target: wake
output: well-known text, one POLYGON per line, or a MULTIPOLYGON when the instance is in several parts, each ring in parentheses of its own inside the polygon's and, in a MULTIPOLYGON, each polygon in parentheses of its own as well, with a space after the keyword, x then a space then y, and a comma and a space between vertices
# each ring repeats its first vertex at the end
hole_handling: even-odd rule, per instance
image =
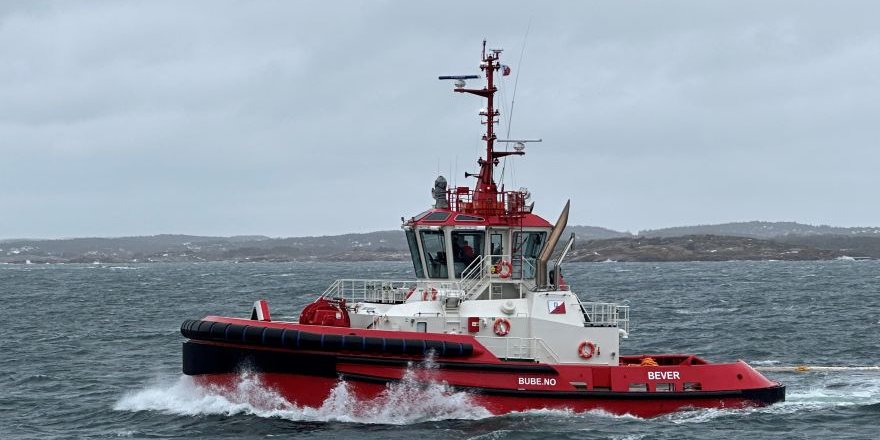
POLYGON ((113 409, 119 411, 156 411, 168 414, 187 416, 208 415, 248 415, 266 418, 275 418, 293 421, 347 422, 351 423, 400 425, 443 420, 475 420, 493 416, 488 410, 471 402, 470 394, 452 391, 446 384, 417 382, 413 371, 408 370, 402 381, 389 385, 378 397, 368 400, 360 400, 350 391, 346 381, 340 381, 319 408, 298 406, 288 401, 276 391, 262 383, 256 374, 245 372, 240 374, 233 389, 197 385, 190 376, 180 376, 174 380, 149 385, 140 390, 126 394, 115 403, 113 409))

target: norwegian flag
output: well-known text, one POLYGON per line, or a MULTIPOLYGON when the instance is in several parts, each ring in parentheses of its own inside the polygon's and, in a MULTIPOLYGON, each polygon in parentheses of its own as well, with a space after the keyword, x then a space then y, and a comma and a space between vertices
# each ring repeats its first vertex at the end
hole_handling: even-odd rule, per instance
POLYGON ((509 76, 511 72, 511 68, 507 65, 501 65, 501 69, 503 77, 504 76, 509 76))

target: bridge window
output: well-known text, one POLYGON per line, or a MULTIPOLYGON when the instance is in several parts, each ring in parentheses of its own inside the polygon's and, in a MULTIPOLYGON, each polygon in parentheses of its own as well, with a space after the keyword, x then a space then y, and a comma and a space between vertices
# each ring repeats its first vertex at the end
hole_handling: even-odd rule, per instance
POLYGON ((520 276, 524 279, 534 278, 536 260, 544 246, 546 239, 546 232, 541 231, 537 232, 516 232, 514 236, 513 263, 514 275, 520 276))
POLYGON ((451 233, 453 257, 453 261, 456 278, 460 278, 463 272, 471 263, 482 255, 484 251, 484 243, 485 233, 481 231, 454 231, 451 233))
POLYGON ((502 259, 504 251, 503 235, 500 233, 491 233, 490 236, 490 254, 492 258, 491 264, 496 264, 502 259))
POLYGON ((427 215, 424 219, 424 221, 429 222, 442 222, 447 220, 450 214, 446 212, 434 212, 427 215))
POLYGON ((460 221, 465 222, 469 221, 474 222, 482 222, 486 220, 482 217, 473 216, 464 214, 460 214, 455 217, 455 221, 460 221))
POLYGON ((423 267, 419 256, 419 252, 415 234, 412 230, 407 230, 406 233, 407 240, 415 272, 417 278, 425 278, 424 268, 423 267))
POLYGON ((433 278, 448 278, 448 272, 445 239, 443 231, 421 231, 421 236, 428 277, 433 278))

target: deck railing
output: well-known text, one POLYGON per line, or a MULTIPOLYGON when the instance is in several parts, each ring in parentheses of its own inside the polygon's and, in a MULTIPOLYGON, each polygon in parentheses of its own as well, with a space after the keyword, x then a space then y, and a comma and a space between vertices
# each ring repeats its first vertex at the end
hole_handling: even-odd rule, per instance
POLYGON ((526 205, 527 193, 520 191, 513 191, 499 192, 493 195, 483 194, 483 198, 478 200, 476 192, 468 187, 458 187, 447 190, 447 201, 451 210, 467 214, 486 216, 521 216, 531 212, 531 207, 526 205))
POLYGON ((379 280, 355 279, 339 279, 332 284, 322 293, 321 297, 343 298, 348 302, 357 302, 361 301, 375 303, 401 303, 405 301, 407 293, 417 285, 417 281, 379 280))
POLYGON ((581 308, 585 318, 585 326, 592 327, 611 327, 615 326, 627 332, 629 331, 629 306, 624 306, 613 303, 581 302, 581 308))
POLYGON ((479 255, 462 271, 461 278, 459 282, 460 287, 466 297, 470 295, 473 288, 477 287, 484 278, 487 272, 487 267, 483 256, 479 255))
MULTIPOLYGON (((418 280, 340 279, 335 281, 322 293, 321 297, 344 298, 347 302, 400 303, 405 302, 407 294, 413 289, 419 289, 423 291, 433 289, 444 292, 449 297, 459 297, 463 299, 473 299, 479 295, 490 281, 495 282, 501 282, 507 280, 520 281, 515 269, 506 279, 493 269, 494 263, 501 260, 501 256, 479 256, 462 271, 462 277, 457 280, 444 280, 440 279, 418 280)), ((526 266, 533 271, 533 265, 526 259, 518 256, 517 260, 521 262, 520 267, 526 266)), ((526 286, 529 290, 534 286, 526 286)))

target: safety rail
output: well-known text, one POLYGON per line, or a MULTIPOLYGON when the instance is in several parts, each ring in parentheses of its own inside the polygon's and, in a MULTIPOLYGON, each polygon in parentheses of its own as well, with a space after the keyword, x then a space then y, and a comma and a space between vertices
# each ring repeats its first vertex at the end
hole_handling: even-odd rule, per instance
MULTIPOLYGON (((534 290, 533 280, 523 279, 516 269, 511 270, 510 275, 504 276, 504 267, 497 270, 493 267, 502 262, 503 255, 480 255, 462 271, 462 278, 458 280, 441 280, 437 279, 421 280, 344 279, 335 280, 321 295, 321 297, 343 298, 348 302, 362 302, 395 304, 405 302, 409 293, 415 289, 423 291, 434 289, 447 297, 457 297, 463 300, 473 299, 483 292, 489 283, 506 282, 514 281, 527 290, 534 290)), ((515 257, 518 268, 527 267, 533 272, 535 267, 527 258, 515 257)))
MULTIPOLYGON (((484 265, 486 272, 496 278, 509 278, 514 280, 534 278, 535 272, 535 264, 531 261, 532 259, 521 256, 516 256, 512 258, 505 255, 488 255, 484 257, 486 264, 484 265), (509 275, 505 277, 497 270, 492 268, 501 264, 503 262, 508 262, 511 266, 511 271, 509 275)), ((504 269, 499 266, 498 269, 504 269)))
POLYGON ((530 280, 528 274, 534 275, 534 264, 528 259, 521 256, 514 257, 512 263, 507 255, 480 255, 463 271, 458 287, 463 293, 463 299, 473 299, 481 293, 489 282, 496 282, 508 280, 520 282, 521 288, 524 283, 527 290, 534 290, 534 280, 530 280), (510 266, 505 277, 505 268, 500 264, 504 261, 508 262, 510 266))
POLYGON ((530 338, 514 337, 476 336, 475 338, 491 352, 500 358, 508 359, 543 360, 547 362, 559 363, 559 356, 544 342, 543 338, 530 338))
POLYGON ((418 283, 414 281, 382 280, 352 279, 338 279, 333 283, 322 293, 321 298, 325 297, 342 298, 349 302, 389 303, 390 304, 403 303, 406 299, 406 295, 411 289, 415 288, 418 283))
POLYGON ((497 192, 494 196, 482 192, 482 198, 478 199, 476 191, 468 187, 458 187, 447 190, 447 201, 451 210, 467 214, 487 216, 520 216, 531 212, 531 207, 526 205, 527 193, 520 191, 497 192))
POLYGON ((482 255, 478 255, 462 272, 460 281, 459 282, 461 289, 467 297, 471 293, 471 289, 480 284, 480 283, 485 277, 487 267, 484 263, 484 258, 482 255))
POLYGON ((592 327, 617 327, 627 332, 629 331, 629 306, 623 306, 613 303, 581 302, 580 305, 585 318, 585 326, 592 327))

